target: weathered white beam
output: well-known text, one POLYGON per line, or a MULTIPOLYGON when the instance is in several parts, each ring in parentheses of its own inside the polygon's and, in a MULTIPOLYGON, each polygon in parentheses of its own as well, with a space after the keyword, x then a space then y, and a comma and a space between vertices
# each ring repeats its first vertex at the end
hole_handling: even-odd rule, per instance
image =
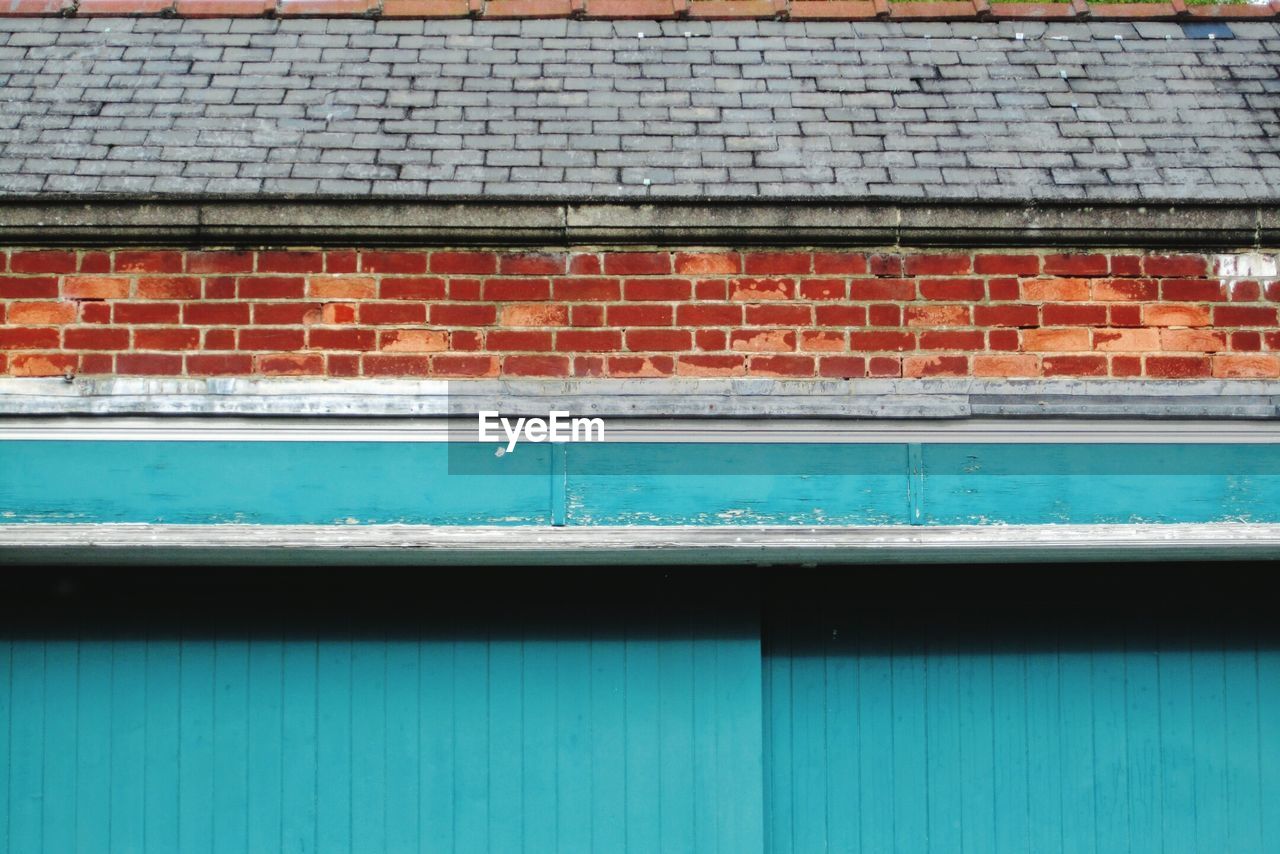
POLYGON ((1280 524, 1209 523, 1197 524, 893 527, 446 527, 387 525, 351 526, 158 525, 136 524, 0 524, 0 564, 364 565, 377 564, 423 565, 706 564, 841 564, 1034 562, 1055 561, 1149 561, 1228 559, 1274 559, 1280 557, 1280 524))

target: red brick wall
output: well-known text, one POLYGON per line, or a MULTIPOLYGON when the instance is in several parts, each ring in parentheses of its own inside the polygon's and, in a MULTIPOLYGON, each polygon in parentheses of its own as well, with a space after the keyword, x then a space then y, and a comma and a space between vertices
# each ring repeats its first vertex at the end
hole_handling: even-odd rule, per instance
POLYGON ((10 250, 0 253, 0 372, 15 376, 90 375, 552 376, 1011 377, 1280 377, 1280 281, 1235 272, 1255 268, 1210 255, 1031 251, 934 252, 794 250, 737 252, 700 250, 551 252, 296 250, 10 250))

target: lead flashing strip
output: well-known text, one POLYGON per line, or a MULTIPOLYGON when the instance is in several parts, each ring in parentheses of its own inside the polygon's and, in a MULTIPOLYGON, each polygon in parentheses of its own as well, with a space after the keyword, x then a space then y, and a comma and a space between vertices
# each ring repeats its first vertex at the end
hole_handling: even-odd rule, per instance
POLYGON ((575 416, 634 418, 964 419, 988 417, 1012 418, 1280 419, 1280 381, 979 380, 975 379, 800 381, 754 378, 734 379, 424 380, 208 378, 204 379, 95 378, 0 378, 0 416, 65 416, 74 415, 414 417, 473 416, 484 408, 510 415, 546 415, 551 407, 568 410, 575 416))
POLYGON ((836 564, 969 563, 1050 561, 1264 559, 1280 558, 1280 525, 1241 523, 887 527, 571 527, 409 526, 65 524, 0 524, 0 561, 8 564, 189 565, 515 565, 836 564))
POLYGON ((1280 205, 1145 202, 1141 204, 1038 203, 1034 204, 812 200, 632 203, 598 201, 497 201, 446 199, 436 201, 356 200, 317 197, 282 199, 45 198, 0 197, 0 239, 11 245, 148 246, 487 246, 677 245, 682 246, 1020 246, 1157 247, 1257 249, 1280 245, 1280 205))

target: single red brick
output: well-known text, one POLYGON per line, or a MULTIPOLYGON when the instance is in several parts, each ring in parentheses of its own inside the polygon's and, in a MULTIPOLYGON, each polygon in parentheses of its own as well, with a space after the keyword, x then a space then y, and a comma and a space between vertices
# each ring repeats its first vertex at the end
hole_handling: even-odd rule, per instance
POLYGON ((996 301, 1012 301, 1020 299, 1021 289, 1019 279, 1010 277, 999 277, 988 280, 987 289, 989 299, 996 301))
POLYGON ((262 354, 254 357, 254 366, 257 373, 269 376, 325 375, 325 359, 322 353, 277 353, 275 354, 262 354))
POLYGON ((1177 379, 1207 377, 1212 375, 1210 358, 1206 356, 1147 356, 1145 365, 1146 375, 1150 377, 1177 379))
POLYGON ((914 280, 887 278, 880 279, 854 279, 850 285, 850 299, 856 301, 887 300, 905 301, 914 300, 916 293, 916 286, 914 280))
POLYGON ((902 307, 895 304, 872 304, 867 309, 867 324, 874 327, 900 327, 902 323, 902 307))
POLYGON ((672 272, 672 263, 671 254, 667 252, 613 252, 605 254, 603 260, 605 273, 612 275, 664 275, 672 272))
POLYGON ((1258 351, 1262 349, 1262 337, 1260 333, 1256 331, 1237 331, 1230 334, 1230 345, 1232 350, 1241 351, 1258 351))
POLYGON ((8 358, 8 373, 13 376, 22 377, 62 376, 74 375, 78 366, 79 359, 75 353, 47 352, 45 353, 32 353, 14 354, 8 358))
POLYGON ((551 284, 549 279, 500 279, 495 278, 485 280, 483 294, 485 300, 502 300, 525 301, 550 299, 551 293, 551 284))
POLYGON ((828 274, 842 274, 857 275, 866 274, 868 267, 868 260, 866 255, 862 253, 844 252, 816 252, 813 256, 814 272, 828 274))
POLYGON ((1142 306, 1135 304, 1114 304, 1109 307, 1109 319, 1110 325, 1120 327, 1134 327, 1142 325, 1142 306))
POLYGON ((988 349, 995 351, 1017 351, 1020 346, 1020 337, 1016 329, 996 329, 988 332, 988 349))
POLYGON ((307 322, 315 322, 327 325, 352 324, 356 322, 358 305, 354 304, 340 303, 325 303, 322 309, 320 318, 316 320, 308 313, 307 322))
POLYGON ((599 304, 582 304, 571 306, 570 325, 576 327, 596 327, 604 325, 605 315, 604 306, 599 304))
POLYGON ((1047 303, 1042 308, 1042 322, 1047 325, 1058 326, 1083 325, 1106 325, 1108 316, 1107 306, 1099 304, 1077 303, 1047 303))
POLYGON ((203 331, 203 349, 207 351, 218 350, 234 350, 236 346, 236 330, 229 328, 216 328, 203 331))
POLYGON ((182 273, 184 268, 184 256, 182 252, 176 251, 145 250, 139 251, 119 250, 115 254, 114 268, 116 272, 171 273, 182 273))
POLYGON ((73 273, 77 271, 78 261, 76 253, 72 251, 37 250, 31 251, 17 250, 11 253, 9 260, 9 270, 18 273, 73 273))
POLYGON ((675 371, 675 360, 672 356, 654 354, 645 356, 610 356, 607 363, 608 367, 607 372, 609 376, 622 378, 637 377, 654 377, 669 376, 675 371))
MULTIPOLYGON (((203 279, 203 295, 205 299, 233 299, 236 295, 236 278, 232 276, 211 276, 203 279)), ((140 292, 137 296, 144 296, 140 292)))
POLYGON ((866 376, 866 362, 863 357, 847 356, 824 356, 819 360, 818 373, 820 377, 846 379, 859 378, 866 376))
POLYGON ((112 260, 110 252, 83 252, 80 256, 78 270, 82 273, 110 273, 112 268, 112 260))
POLYGON ((129 350, 129 329, 114 329, 107 326, 71 326, 63 331, 63 347, 69 350, 129 350))
POLYGON ((1030 301, 1088 301, 1091 297, 1091 289, 1088 281, 1084 279, 1073 278, 1071 279, 1045 279, 1025 280, 1022 284, 1023 297, 1030 301))
POLYGON ((621 298, 621 283, 617 279, 581 277, 571 277, 552 280, 554 299, 568 301, 603 301, 601 300, 614 301, 621 298))
POLYGON ((0 314, 9 325, 28 325, 32 326, 61 325, 75 322, 77 315, 77 304, 73 302, 15 302, 9 305, 7 314, 0 314))
POLYGON ((846 352, 848 348, 846 336, 844 332, 828 330, 801 330, 799 344, 800 350, 808 352, 846 352))
POLYGON ((342 354, 326 354, 326 371, 329 376, 338 377, 354 377, 359 375, 360 365, 360 357, 356 355, 342 354))
POLYGON ((285 251, 258 251, 256 271, 270 273, 274 272, 285 273, 325 273, 325 259, 324 252, 287 250, 285 251))
POLYGON ((1200 279, 1165 279, 1160 281, 1160 294, 1162 299, 1166 301, 1191 301, 1195 302, 1214 301, 1224 301, 1226 297, 1226 291, 1224 285, 1216 281, 1200 279))
POLYGON ((183 306, 183 323, 190 325, 234 325, 248 324, 250 319, 250 306, 246 303, 232 302, 222 303, 190 303, 183 306))
POLYGON ((867 322, 867 310, 865 306, 832 304, 815 306, 815 313, 816 321, 819 326, 834 326, 838 327, 855 326, 864 326, 867 322))
POLYGON ((1280 302, 1280 281, 1267 283, 1266 290, 1266 297, 1269 301, 1280 302))
POLYGON ((608 306, 606 312, 607 321, 609 325, 619 327, 644 326, 672 326, 672 306, 653 304, 619 304, 608 306))
POLYGON ((572 375, 576 377, 599 377, 605 375, 605 367, 606 361, 604 356, 593 356, 575 356, 572 361, 572 375))
POLYGON ((604 352, 620 350, 622 346, 622 332, 618 330, 563 330, 556 333, 555 342, 555 350, 562 352, 604 352))
POLYGON ((10 299, 41 298, 52 298, 56 299, 59 295, 58 279, 54 277, 15 277, 5 276, 0 278, 0 298, 10 299))
POLYGON ((553 345, 553 333, 549 331, 519 330, 490 330, 486 336, 486 346, 489 351, 551 351, 555 349, 553 345))
POLYGON ((812 377, 815 373, 815 360, 812 356, 792 355, 773 355, 763 356, 757 355, 749 357, 748 366, 748 373, 753 375, 766 376, 797 377, 812 377))
POLYGON ((923 255, 908 255, 905 260, 905 268, 906 274, 911 276, 922 275, 942 275, 967 273, 972 270, 972 256, 965 254, 927 254, 923 255))
POLYGON ((359 258, 359 253, 353 250, 325 251, 324 272, 331 274, 340 274, 353 273, 358 270, 359 258))
POLYGON ((743 318, 743 306, 735 304, 708 304, 701 303, 676 306, 676 321, 679 325, 695 327, 708 326, 732 326, 741 325, 743 318))
POLYGON ((1041 258, 1036 255, 984 254, 979 254, 974 257, 974 272, 985 274, 1027 275, 1037 275, 1040 271, 1041 258))
POLYGON ((376 354, 368 354, 362 358, 362 373, 366 376, 428 376, 431 372, 431 359, 428 355, 376 354))
POLYGON ((1229 300, 1233 302, 1255 302, 1262 299, 1262 289, 1260 283, 1255 281, 1238 280, 1228 282, 1227 291, 1229 300))
POLYGON ((1169 351, 1214 352, 1227 349, 1227 336, 1224 332, 1202 328, 1188 329, 1165 328, 1161 329, 1138 330, 1140 332, 1155 335, 1159 337, 1159 349, 1169 351))
POLYGON ((723 301, 727 299, 728 289, 728 281, 721 279, 706 279, 694 281, 694 296, 696 300, 707 301, 723 301))
POLYGON ((1225 327, 1238 326, 1275 326, 1277 322, 1277 309, 1273 307, 1251 306, 1216 306, 1213 310, 1214 325, 1225 327))
POLYGON ((728 350, 728 337, 726 331, 715 329, 694 329, 695 348, 705 352, 709 351, 714 352, 728 350))
POLYGON ((196 300, 214 295, 207 293, 207 283, 196 277, 143 276, 138 279, 136 297, 140 299, 159 299, 196 300))
POLYGON ((730 333, 729 348, 735 351, 760 352, 769 352, 792 351, 796 349, 797 336, 795 330, 775 329, 750 329, 746 330, 735 330, 730 333))
POLYGON ((982 350, 985 346, 985 334, 979 330, 945 330, 943 331, 925 331, 920 334, 919 343, 919 348, 923 350, 982 350))
POLYGON ((985 294, 985 286, 981 279, 958 278, 940 279, 921 279, 919 283, 920 296, 925 299, 954 301, 959 300, 967 300, 972 301, 981 300, 985 294))
POLYGON ((1033 327, 1039 325, 1039 312, 1036 306, 1025 304, 1002 304, 997 306, 985 305, 974 306, 974 323, 979 326, 990 327, 1033 327))
POLYGON ((718 355, 686 354, 678 357, 676 368, 677 375, 710 377, 717 376, 743 376, 746 371, 746 357, 739 355, 718 355))
POLYGON ((1212 372, 1214 377, 1229 378, 1273 378, 1280 377, 1280 356, 1272 354, 1225 354, 1212 357, 1212 372))
POLYGON ((442 354, 433 357, 431 365, 433 375, 442 376, 465 377, 492 377, 497 376, 499 367, 498 357, 489 355, 468 355, 442 354))
POLYGON ((460 330, 454 329, 449 332, 451 349, 458 351, 477 351, 483 349, 483 333, 473 330, 460 330))
POLYGON ((58 328, 8 327, 0 329, 0 349, 15 350, 58 349, 60 335, 58 328))
POLYGON ((382 299, 427 300, 441 300, 445 298, 446 290, 445 280, 441 278, 419 277, 383 277, 378 284, 378 295, 382 299))
POLYGON ((624 281, 624 299, 632 301, 673 301, 688 300, 692 292, 692 285, 688 280, 676 279, 629 279, 624 281))
POLYGON ((483 274, 488 274, 497 272, 497 256, 490 252, 474 252, 440 251, 431 253, 429 264, 432 273, 483 274))
POLYGON ((482 296, 482 283, 480 279, 458 278, 450 277, 447 281, 447 294, 449 299, 456 301, 479 301, 482 296))
POLYGON ((372 276, 330 275, 314 275, 307 278, 307 291, 312 298, 335 299, 348 299, 352 300, 373 298, 377 291, 377 283, 372 276))
POLYGON ((1100 351, 1144 352, 1160 349, 1160 332, 1155 329, 1104 329, 1092 329, 1093 350, 1100 351))
POLYGON ((745 323, 749 325, 763 325, 767 326, 788 325, 810 325, 813 321, 813 312, 811 306, 803 305, 765 304, 745 306, 745 323))
POLYGON ((1110 268, 1111 274, 1115 276, 1132 277, 1141 275, 1141 260, 1140 256, 1132 255, 1112 255, 1110 258, 1110 268))
POLYGON ((1043 270, 1047 275, 1070 276, 1095 276, 1106 275, 1109 269, 1108 256, 1099 254, 1055 254, 1044 257, 1043 270))
POLYGON ((481 326, 493 324, 496 320, 497 314, 496 306, 489 304, 449 304, 435 304, 430 307, 430 320, 433 325, 442 326, 481 326))
POLYGON ((1059 352, 1084 351, 1092 349, 1089 330, 1084 328, 1066 327, 1068 328, 1037 328, 1024 330, 1021 334, 1023 350, 1035 352, 1059 352))
POLYGON ((632 329, 626 331, 626 346, 629 351, 683 351, 692 349, 692 337, 689 330, 679 329, 632 329))
POLYGON ((254 253, 249 251, 212 250, 186 253, 186 272, 191 273, 248 273, 254 270, 254 253))
POLYGON ((902 369, 904 377, 915 378, 934 376, 967 376, 969 372, 969 361, 967 356, 947 355, 941 356, 909 356, 904 358, 902 369))
POLYGON ((931 305, 929 306, 907 306, 904 310, 904 323, 910 327, 927 326, 968 325, 970 321, 970 311, 968 306, 960 305, 931 305))
POLYGON ((872 255, 869 259, 869 270, 872 275, 877 276, 899 277, 903 275, 903 260, 900 255, 872 255))
POLYGON ((748 274, 763 274, 768 275, 806 273, 812 272, 812 257, 809 253, 801 252, 755 252, 744 255, 744 271, 748 274))
POLYGON ((1206 275, 1208 271, 1208 260, 1205 256, 1189 255, 1149 255, 1142 258, 1142 270, 1146 275, 1159 277, 1172 276, 1184 276, 1189 277, 1206 275))
POLYGON ((323 303, 307 302, 287 302, 285 303, 257 303, 252 306, 253 323, 261 325, 292 325, 313 322, 319 322, 322 318, 323 303))
POLYGON ((169 328, 139 329, 134 331, 134 350, 190 350, 197 349, 200 344, 200 333, 197 329, 179 328, 169 328))
POLYGON ((1134 355, 1115 355, 1110 358, 1110 371, 1112 376, 1119 378, 1140 376, 1142 371, 1142 357, 1134 355))
POLYGON ((250 355, 228 354, 188 354, 185 358, 185 366, 187 374, 195 376, 244 375, 251 373, 253 369, 253 359, 250 355))
POLYGON ((1099 355, 1057 355, 1055 356, 1045 356, 1042 361, 1044 376, 1107 376, 1107 357, 1099 355))
POLYGON ((425 304, 417 303, 394 302, 390 303, 362 303, 359 307, 359 323, 370 325, 397 325, 421 323, 425 323, 427 313, 425 304))
POLYGON ((1143 309, 1143 324, 1150 326, 1207 326, 1210 322, 1210 313, 1208 308, 1203 306, 1183 305, 1145 305, 1143 309))
POLYGON ((114 319, 116 323, 139 324, 178 324, 180 315, 180 305, 173 303, 141 303, 121 302, 114 305, 114 319))
POLYGON ((1158 298, 1158 285, 1153 279, 1101 279, 1092 284, 1092 298, 1099 301, 1150 301, 1158 298))
POLYGON ((300 277, 254 276, 237 279, 237 296, 243 299, 278 299, 301 298, 305 295, 306 280, 300 277))
POLYGON ((1030 355, 1001 354, 1003 355, 976 355, 973 360, 973 368, 972 372, 975 377, 1034 377, 1040 375, 1040 366, 1038 357, 1030 355))
POLYGON ((238 350, 266 350, 281 351, 302 349, 305 345, 305 331, 300 328, 268 328, 259 327, 239 330, 238 338, 238 350))
POLYGON ((737 253, 678 253, 675 258, 675 272, 680 274, 703 275, 732 275, 742 272, 742 257, 737 253))
POLYGON ((840 300, 846 298, 848 289, 843 279, 805 279, 800 282, 799 293, 802 298, 812 300, 840 300))
POLYGON ((182 356, 178 355, 151 353, 119 353, 116 358, 115 366, 117 372, 124 375, 165 376, 176 376, 181 375, 183 366, 182 356))
POLYGON ((570 363, 568 357, 548 355, 507 355, 502 358, 501 372, 509 376, 568 376, 570 363))
POLYGON ((498 257, 499 264, 498 271, 503 274, 518 275, 551 275, 566 273, 568 257, 563 254, 505 254, 498 257))
POLYGON ((752 302, 793 299, 795 295, 796 281, 789 279, 758 278, 754 279, 732 279, 729 284, 729 299, 736 301, 752 302))
POLYGON ((376 334, 374 330, 354 328, 325 328, 313 327, 308 330, 308 345, 312 348, 326 350, 349 350, 364 351, 373 350, 376 345, 376 334))
POLYGON ((568 268, 569 273, 577 275, 594 275, 602 272, 602 266, 598 255, 587 253, 575 253, 570 256, 568 268))
POLYGON ((915 336, 911 332, 889 331, 851 331, 849 345, 851 350, 857 352, 869 352, 900 351, 914 350, 916 345, 915 336))
POLYGON ((900 377, 902 372, 901 357, 876 356, 868 359, 868 375, 872 377, 900 377))
POLYGON ((68 276, 63 279, 62 294, 65 299, 113 299, 128 298, 131 285, 129 278, 96 276, 68 276))
POLYGON ((569 321, 569 307, 561 304, 535 303, 523 304, 515 303, 505 305, 501 307, 500 321, 503 326, 529 327, 566 326, 569 321))
MULTIPOLYGON (((361 251, 359 262, 361 272, 367 272, 393 274, 413 274, 427 272, 428 258, 427 253, 415 251, 361 251)), ((471 272, 471 270, 452 270, 452 272, 471 272)), ((433 272, 444 272, 433 267, 433 272)))

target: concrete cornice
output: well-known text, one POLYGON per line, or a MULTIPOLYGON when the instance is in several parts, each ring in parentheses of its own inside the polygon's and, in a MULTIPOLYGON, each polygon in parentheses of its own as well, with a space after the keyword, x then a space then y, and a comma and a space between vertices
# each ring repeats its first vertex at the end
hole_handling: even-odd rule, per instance
POLYGON ((1149 202, 1140 204, 786 200, 679 201, 644 203, 608 201, 360 200, 311 197, 303 199, 41 198, 0 199, 0 239, 10 245, 94 245, 263 246, 267 245, 456 246, 680 245, 735 246, 743 245, 1177 247, 1186 248, 1261 248, 1280 245, 1280 204, 1149 202))

